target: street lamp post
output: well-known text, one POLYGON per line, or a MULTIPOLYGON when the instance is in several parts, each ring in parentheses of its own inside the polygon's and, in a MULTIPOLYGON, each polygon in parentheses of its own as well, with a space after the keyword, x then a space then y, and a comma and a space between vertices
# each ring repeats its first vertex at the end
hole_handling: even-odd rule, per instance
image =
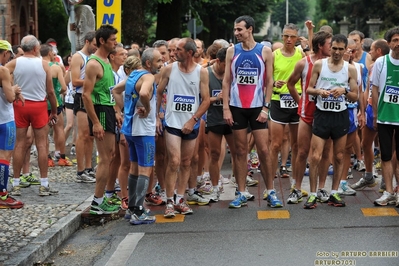
POLYGON ((5 25, 6 23, 5 16, 6 6, 2 5, 0 7, 0 11, 2 15, 2 39, 5 40, 6 38, 6 31, 5 33, 6 29, 5 25))
POLYGON ((289 22, 289 6, 288 8, 289 4, 289 0, 286 0, 286 26, 289 22))

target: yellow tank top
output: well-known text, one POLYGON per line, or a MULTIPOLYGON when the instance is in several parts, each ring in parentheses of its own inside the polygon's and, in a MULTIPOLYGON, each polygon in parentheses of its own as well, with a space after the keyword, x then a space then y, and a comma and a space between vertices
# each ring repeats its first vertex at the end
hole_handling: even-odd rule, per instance
MULTIPOLYGON (((279 80, 283 80, 287 82, 289 77, 293 73, 296 63, 302 59, 302 54, 300 49, 297 47, 294 49, 296 50, 293 56, 289 57, 282 55, 281 50, 282 49, 278 49, 274 51, 274 67, 273 80, 275 81, 279 80)), ((289 90, 286 84, 280 88, 274 87, 273 89, 272 100, 280 101, 280 94, 289 94, 289 90)), ((300 79, 295 85, 296 89, 300 95, 302 91, 300 79)))

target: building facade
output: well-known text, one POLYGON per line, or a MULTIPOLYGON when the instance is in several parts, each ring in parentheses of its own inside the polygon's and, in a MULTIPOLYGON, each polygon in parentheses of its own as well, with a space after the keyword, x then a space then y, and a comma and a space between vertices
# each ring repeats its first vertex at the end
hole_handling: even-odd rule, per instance
POLYGON ((1 23, 0 31, 1 33, 0 38, 9 41, 12 45, 19 44, 22 38, 27 35, 30 34, 38 36, 38 19, 37 4, 38 0, 0 0, 0 25, 1 23))

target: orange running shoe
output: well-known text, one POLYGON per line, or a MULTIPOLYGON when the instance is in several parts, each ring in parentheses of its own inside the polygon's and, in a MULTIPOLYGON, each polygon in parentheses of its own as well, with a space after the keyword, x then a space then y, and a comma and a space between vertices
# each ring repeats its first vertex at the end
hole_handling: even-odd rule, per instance
POLYGON ((53 159, 49 158, 48 159, 48 167, 55 167, 55 163, 54 163, 53 159))
POLYGON ((67 159, 60 158, 58 161, 58 166, 73 166, 73 163, 67 159))

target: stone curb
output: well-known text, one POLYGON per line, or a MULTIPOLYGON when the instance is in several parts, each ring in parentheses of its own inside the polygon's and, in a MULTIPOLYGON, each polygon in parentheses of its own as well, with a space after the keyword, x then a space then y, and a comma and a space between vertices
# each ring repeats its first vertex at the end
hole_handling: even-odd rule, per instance
POLYGON ((8 261, 4 263, 4 266, 20 266, 31 265, 47 258, 66 240, 75 232, 78 230, 81 224, 81 214, 86 208, 90 206, 93 196, 93 194, 77 207, 75 212, 71 212, 66 216, 62 218, 49 228, 45 230, 42 234, 32 241, 26 246, 19 250, 17 255, 12 257, 8 261))

